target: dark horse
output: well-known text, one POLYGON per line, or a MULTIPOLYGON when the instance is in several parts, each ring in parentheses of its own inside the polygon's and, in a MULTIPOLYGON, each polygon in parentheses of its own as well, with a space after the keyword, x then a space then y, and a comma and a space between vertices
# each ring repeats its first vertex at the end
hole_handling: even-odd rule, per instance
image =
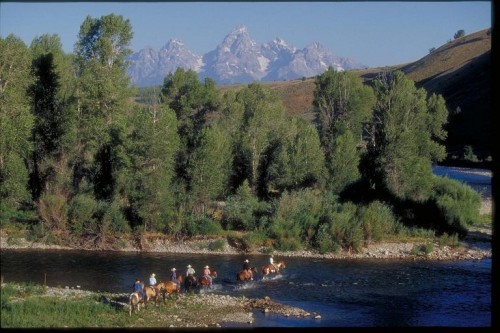
POLYGON ((240 272, 236 274, 237 281, 246 281, 253 280, 253 274, 255 274, 257 273, 257 269, 255 266, 247 270, 243 270, 240 272))
MULTIPOLYGON (((198 278, 198 283, 200 288, 206 288, 208 287, 210 283, 207 277, 203 275, 198 278)), ((214 280, 217 276, 217 272, 214 270, 212 270, 210 275, 214 280)))
POLYGON ((198 282, 196 277, 193 275, 189 275, 185 278, 184 283, 184 285, 186 292, 191 291, 198 286, 198 282))

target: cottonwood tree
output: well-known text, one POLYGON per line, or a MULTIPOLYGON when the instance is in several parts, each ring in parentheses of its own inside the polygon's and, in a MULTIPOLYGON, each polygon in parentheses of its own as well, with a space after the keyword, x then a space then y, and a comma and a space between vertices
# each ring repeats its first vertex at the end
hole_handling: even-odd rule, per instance
POLYGON ((44 191, 53 193, 63 191, 63 189, 56 189, 56 182, 65 182, 59 178, 66 166, 61 160, 71 142, 66 139, 71 131, 71 125, 75 120, 70 104, 70 59, 64 54, 59 36, 46 34, 34 39, 30 46, 32 54, 32 70, 35 81, 31 86, 29 91, 32 98, 33 112, 35 119, 33 131, 34 151, 31 166, 31 180, 30 184, 33 200, 37 201, 44 191), (64 87, 61 82, 66 83, 64 87))
POLYGON ((237 168, 241 170, 245 170, 249 173, 243 175, 242 179, 248 179, 250 185, 254 194, 256 194, 259 176, 259 168, 264 153, 276 138, 280 137, 283 129, 283 125, 285 109, 280 99, 271 91, 258 83, 252 83, 238 92, 236 96, 236 102, 242 106, 243 110, 242 122, 240 126, 241 137, 239 143, 237 143, 238 150, 235 157, 239 162, 247 165, 238 166, 237 168))
POLYGON ((74 182, 77 187, 84 180, 93 184, 93 191, 98 199, 111 200, 115 192, 115 183, 120 166, 119 155, 114 153, 116 146, 122 144, 116 138, 121 137, 118 132, 123 131, 124 117, 131 108, 130 101, 135 92, 129 85, 130 80, 126 73, 127 67, 126 56, 132 53, 129 44, 133 35, 130 21, 125 19, 121 16, 111 14, 97 18, 87 17, 81 25, 75 49, 78 80, 78 88, 76 94, 78 102, 78 125, 77 130, 78 142, 76 146, 77 157, 74 163, 74 182))
POLYGON ((279 192, 297 190, 307 187, 323 187, 325 169, 324 158, 324 153, 322 149, 318 133, 314 126, 305 120, 295 117, 286 120, 284 126, 283 135, 279 138, 269 147, 261 166, 261 182, 260 186, 265 195, 274 191, 279 192))
POLYGON ((329 189, 337 193, 341 191, 347 185, 358 179, 360 175, 358 170, 359 154, 356 147, 360 142, 364 123, 369 119, 374 101, 373 89, 364 85, 356 75, 350 72, 337 72, 330 67, 326 72, 316 78, 313 104, 316 112, 316 124, 324 151, 328 176, 327 184, 329 189))
POLYGON ((442 160, 445 156, 445 151, 436 139, 443 140, 446 135, 443 129, 447 116, 446 106, 442 97, 433 94, 429 99, 425 90, 416 88, 414 82, 398 71, 393 73, 382 73, 374 82, 374 88, 377 98, 371 125, 371 138, 369 143, 367 156, 371 170, 365 173, 375 186, 381 189, 386 189, 398 198, 416 201, 424 201, 429 197, 432 187, 432 163, 442 160))
POLYGON ((206 123, 207 116, 217 108, 219 98, 215 83, 212 79, 207 78, 203 83, 199 81, 198 75, 192 70, 186 70, 179 68, 173 73, 168 74, 165 78, 162 89, 162 102, 170 107, 176 113, 178 130, 181 145, 177 159, 177 175, 182 182, 181 186, 189 192, 191 176, 188 171, 190 167, 191 157, 198 144, 198 139, 201 132, 206 123))
POLYGON ((24 202, 29 201, 30 197, 28 189, 28 170, 26 166, 33 148, 31 136, 34 121, 30 106, 30 99, 26 92, 33 81, 31 73, 31 56, 30 51, 20 38, 10 33, 6 38, 0 38, 0 197, 2 214, 8 207, 16 209, 24 202))
POLYGON ((193 204, 192 212, 198 216, 205 214, 208 203, 219 198, 223 197, 227 190, 231 170, 232 160, 231 142, 229 137, 224 130, 215 124, 211 126, 205 127, 201 130, 198 144, 193 153, 188 171, 191 177, 191 188, 190 193, 193 204))
POLYGON ((144 231, 153 230, 165 230, 172 213, 175 199, 172 187, 172 181, 175 176, 175 160, 180 144, 177 128, 177 120, 174 111, 163 104, 153 111, 147 108, 137 108, 130 120, 131 133, 127 139, 127 149, 126 154, 130 160, 130 165, 126 168, 127 172, 124 176, 123 187, 129 202, 127 209, 131 217, 132 227, 141 227, 144 231))

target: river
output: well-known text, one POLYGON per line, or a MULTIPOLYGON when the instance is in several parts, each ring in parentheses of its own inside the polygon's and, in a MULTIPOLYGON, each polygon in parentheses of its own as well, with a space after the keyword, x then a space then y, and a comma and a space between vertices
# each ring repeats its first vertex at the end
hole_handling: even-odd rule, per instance
POLYGON ((77 287, 88 290, 116 292, 129 292, 135 277, 145 279, 154 271, 160 280, 166 279, 171 268, 176 267, 181 273, 189 263, 199 272, 207 264, 218 272, 218 276, 214 281, 214 293, 260 298, 268 296, 275 301, 320 313, 322 319, 298 319, 257 312, 252 327, 265 326, 328 326, 352 326, 361 327, 378 326, 463 326, 482 327, 491 325, 491 260, 448 262, 384 260, 335 260, 300 258, 286 258, 286 267, 277 277, 263 280, 260 273, 254 281, 244 285, 237 284, 235 275, 245 258, 250 259, 250 265, 260 267, 268 261, 266 256, 257 256, 141 253, 73 251, 47 251, 7 250, 2 252, 1 270, 5 280, 42 283, 46 280, 48 286, 77 287))
MULTIPOLYGON (((473 261, 413 261, 389 259, 337 260, 302 258, 286 258, 286 267, 277 277, 263 280, 260 273, 254 281, 244 285, 237 284, 235 275, 241 268, 244 259, 250 259, 250 266, 260 267, 268 262, 266 256, 220 255, 155 253, 135 253, 39 250, 1 250, 1 271, 5 281, 45 283, 50 286, 71 287, 97 291, 120 292, 129 292, 135 277, 146 279, 153 271, 160 280, 166 279, 172 267, 176 267, 179 272, 184 272, 186 265, 191 264, 199 273, 206 264, 218 272, 218 277, 214 281, 214 293, 261 298, 268 295, 274 301, 303 308, 307 311, 320 313, 321 318, 287 318, 280 315, 256 312, 254 324, 238 324, 224 323, 223 327, 407 327, 434 326, 469 327, 489 327, 492 323, 492 259, 473 261)), ((477 175, 458 173, 467 182, 472 177, 478 187, 483 188, 482 195, 491 195, 491 174, 489 186, 484 178, 476 179, 477 175)), ((435 170, 435 173, 446 171, 450 178, 452 170, 435 170)))

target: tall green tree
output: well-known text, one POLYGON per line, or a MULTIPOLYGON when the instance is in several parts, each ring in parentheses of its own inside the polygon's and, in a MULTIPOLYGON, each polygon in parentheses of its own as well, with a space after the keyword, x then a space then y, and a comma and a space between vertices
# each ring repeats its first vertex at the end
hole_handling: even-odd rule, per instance
POLYGON ((0 198, 2 210, 8 207, 18 208, 21 203, 29 201, 30 197, 28 189, 28 170, 26 166, 31 154, 33 147, 31 139, 31 133, 34 121, 30 106, 30 100, 27 94, 29 87, 33 81, 31 73, 31 53, 25 44, 17 37, 11 34, 4 38, 0 38, 0 198))
POLYGON ((32 70, 35 81, 30 88, 30 94, 32 99, 35 122, 33 133, 34 148, 31 169, 31 180, 30 185, 33 199, 37 202, 44 189, 49 190, 50 183, 54 182, 58 172, 58 165, 64 151, 64 138, 71 127, 72 115, 67 97, 61 90, 69 88, 63 88, 61 84, 61 77, 68 77, 68 59, 62 50, 62 45, 57 35, 43 35, 34 39, 30 46, 33 58, 32 63, 32 70))
POLYGON ((284 128, 284 135, 272 145, 265 155, 266 167, 262 172, 263 182, 262 186, 268 191, 275 191, 282 192, 286 190, 298 190, 305 187, 323 187, 325 168, 324 153, 322 148, 317 130, 314 126, 305 120, 295 117, 286 120, 284 128))
POLYGON ((78 101, 78 122, 77 131, 78 143, 76 144, 77 158, 74 162, 74 183, 78 187, 81 182, 85 181, 91 184, 95 195, 99 199, 110 200, 115 193, 115 186, 122 161, 115 158, 121 156, 113 151, 123 149, 114 145, 121 143, 116 138, 121 136, 117 133, 124 130, 124 118, 131 109, 131 99, 134 95, 134 91, 130 86, 130 80, 126 73, 127 65, 126 56, 132 53, 129 45, 133 35, 132 28, 130 22, 119 15, 110 14, 99 18, 87 17, 81 25, 75 49, 78 79, 77 97, 78 101))
POLYGON ((124 177, 122 184, 128 204, 129 217, 132 223, 132 227, 140 227, 144 230, 153 230, 162 231, 166 229, 174 206, 174 192, 172 188, 172 181, 175 176, 175 160, 180 144, 177 129, 177 121, 174 111, 166 106, 159 106, 154 109, 142 108, 136 109, 130 120, 132 128, 130 135, 127 141, 127 154, 130 158, 130 164, 124 177))
POLYGON ((230 176, 232 161, 232 157, 230 137, 218 126, 214 125, 203 128, 200 135, 198 147, 194 151, 188 171, 191 176, 191 189, 190 193, 194 202, 193 212, 196 214, 204 214, 206 206, 210 201, 223 197, 227 189, 230 176))
POLYGON ((325 155, 326 164, 328 171, 328 188, 337 193, 341 191, 347 185, 359 178, 358 166, 360 157, 356 147, 362 140, 363 124, 370 119, 371 111, 375 101, 372 89, 364 85, 354 73, 348 72, 337 72, 330 67, 326 72, 316 78, 313 104, 316 112, 316 123, 325 155))
POLYGON ((191 161, 192 155, 198 144, 201 131, 206 124, 208 115, 217 109, 219 101, 218 91, 213 80, 208 77, 203 83, 199 81, 198 75, 192 70, 186 70, 179 68, 173 73, 169 73, 165 78, 162 90, 163 102, 175 111, 178 121, 178 130, 181 142, 181 146, 177 160, 177 174, 184 183, 183 185, 189 192, 190 186, 191 176, 188 171, 191 161))
POLYGON ((444 139, 445 133, 442 128, 446 120, 447 112, 442 98, 434 95, 428 99, 424 89, 417 89, 413 81, 408 78, 401 72, 381 74, 374 84, 377 100, 374 112, 367 158, 371 161, 371 167, 374 171, 371 182, 377 187, 387 190, 398 198, 419 201, 425 200, 429 197, 432 187, 432 163, 444 159, 444 150, 434 138, 444 139))
POLYGON ((248 179, 253 192, 256 193, 259 176, 259 168, 263 158, 264 153, 275 139, 279 137, 283 129, 285 109, 281 101, 275 93, 258 83, 252 83, 238 92, 236 98, 236 102, 242 105, 243 109, 242 123, 240 127, 240 132, 242 133, 235 158, 243 163, 248 163, 248 165, 238 167, 242 170, 248 170, 249 174, 243 175, 242 179, 248 179))

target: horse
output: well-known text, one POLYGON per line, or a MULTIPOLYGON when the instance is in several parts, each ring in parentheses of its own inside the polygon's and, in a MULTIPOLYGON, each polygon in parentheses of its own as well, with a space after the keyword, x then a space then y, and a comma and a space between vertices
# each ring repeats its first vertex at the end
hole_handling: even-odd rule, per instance
POLYGON ((279 269, 284 268, 286 267, 284 261, 281 261, 277 264, 267 264, 262 267, 262 273, 264 277, 270 274, 271 273, 278 273, 279 271, 279 269))
POLYGON ((177 298, 178 297, 180 290, 180 284, 176 284, 175 282, 171 281, 167 281, 165 282, 160 282, 157 286, 157 287, 162 294, 164 303, 165 302, 166 297, 175 293, 177 298))
POLYGON ((237 281, 244 281, 253 280, 253 274, 255 274, 257 273, 257 269, 255 266, 247 270, 243 270, 236 274, 236 277, 237 281))
POLYGON ((192 290, 192 289, 197 287, 198 283, 198 282, 195 276, 193 275, 188 275, 185 280, 184 285, 185 290, 188 291, 192 290))
MULTIPOLYGON (((198 278, 198 286, 201 288, 207 288, 210 284, 210 283, 207 277, 203 275, 198 278)), ((217 272, 214 270, 212 270, 210 275, 214 280, 217 276, 217 272)))
POLYGON ((144 292, 144 302, 145 308, 150 300, 150 299, 154 300, 155 307, 157 304, 158 293, 157 290, 160 290, 152 286, 147 286, 143 288, 144 292))
POLYGON ((129 304, 130 306, 129 311, 129 315, 131 316, 133 311, 135 311, 139 312, 140 308, 140 305, 143 304, 140 297, 139 292, 135 291, 131 293, 129 297, 129 304))

